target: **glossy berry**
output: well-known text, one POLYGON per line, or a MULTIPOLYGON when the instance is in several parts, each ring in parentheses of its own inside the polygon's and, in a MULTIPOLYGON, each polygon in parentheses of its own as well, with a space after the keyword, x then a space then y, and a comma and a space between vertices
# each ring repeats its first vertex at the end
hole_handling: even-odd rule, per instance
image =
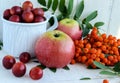
POLYGON ((28 52, 24 52, 20 54, 19 59, 21 62, 26 63, 30 61, 31 57, 29 53, 28 52))
POLYGON ((10 55, 6 55, 3 59, 2 62, 3 66, 7 69, 11 69, 16 62, 16 61, 14 57, 10 55))
POLYGON ((24 75, 26 72, 26 65, 25 64, 21 62, 17 62, 17 64, 16 62, 12 68, 12 71, 13 75, 17 76, 15 77, 20 77, 24 76, 24 75))
POLYGON ((37 80, 41 78, 42 78, 43 74, 43 70, 39 67, 34 67, 30 70, 29 75, 33 80, 37 80))

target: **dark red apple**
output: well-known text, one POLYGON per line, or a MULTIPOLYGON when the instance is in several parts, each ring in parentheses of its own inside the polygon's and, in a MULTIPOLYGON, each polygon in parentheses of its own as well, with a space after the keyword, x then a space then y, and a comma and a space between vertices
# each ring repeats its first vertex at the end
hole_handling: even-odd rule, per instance
POLYGON ((37 22, 41 22, 45 21, 45 18, 41 16, 35 16, 34 20, 35 24, 37 22))
POLYGON ((11 69, 16 62, 16 61, 14 57, 10 55, 6 55, 3 59, 2 62, 3 66, 7 69, 11 69))
POLYGON ((14 76, 15 75, 17 77, 22 77, 26 72, 26 65, 25 64, 21 62, 17 62, 17 64, 16 62, 12 68, 12 72, 14 76))
POLYGON ((22 8, 18 6, 13 6, 10 10, 11 15, 21 15, 22 11, 22 8))
POLYGON ((23 10, 27 10, 28 8, 31 9, 33 8, 33 6, 32 2, 28 1, 25 1, 22 5, 23 10))
POLYGON ((9 21, 16 22, 20 22, 20 17, 17 15, 12 15, 9 19, 9 21))
POLYGON ((64 32, 57 30, 53 30, 55 31, 50 31, 46 32, 42 35, 38 39, 35 45, 35 52, 36 56, 39 61, 39 62, 48 67, 53 68, 61 68, 65 66, 69 63, 70 63, 70 62, 73 57, 75 53, 75 48, 73 40, 66 34, 64 32))
POLYGON ((3 14, 3 18, 7 19, 8 20, 11 15, 10 13, 10 9, 6 9, 3 14))
POLYGON ((44 16, 44 12, 43 9, 39 8, 35 8, 34 10, 33 8, 33 12, 35 16, 39 15, 40 16, 44 16))
POLYGON ((43 74, 43 70, 39 67, 34 67, 30 70, 29 75, 33 80, 40 80, 38 79, 42 78, 43 74))
POLYGON ((23 18, 24 22, 29 23, 33 22, 34 18, 34 16, 32 12, 30 11, 24 11, 22 15, 22 20, 23 18))

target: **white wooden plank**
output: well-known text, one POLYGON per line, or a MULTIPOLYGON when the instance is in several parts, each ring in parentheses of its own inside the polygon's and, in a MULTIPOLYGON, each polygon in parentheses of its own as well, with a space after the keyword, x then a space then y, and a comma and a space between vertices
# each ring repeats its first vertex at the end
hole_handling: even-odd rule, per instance
POLYGON ((117 37, 118 38, 120 38, 120 5, 119 7, 120 4, 120 0, 114 0, 112 14, 111 15, 109 29, 109 34, 111 34, 117 37))

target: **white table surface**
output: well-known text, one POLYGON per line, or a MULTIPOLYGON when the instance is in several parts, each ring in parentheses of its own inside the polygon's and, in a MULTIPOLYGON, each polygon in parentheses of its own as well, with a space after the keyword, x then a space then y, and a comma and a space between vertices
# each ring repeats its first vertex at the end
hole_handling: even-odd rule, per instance
MULTIPOLYGON (((29 76, 29 72, 31 68, 39 64, 40 63, 30 62, 26 64, 27 68, 27 72, 26 73, 23 77, 19 77, 19 78, 14 76, 11 71, 12 70, 6 70, 2 65, 2 58, 7 54, 3 51, 0 51, 0 83, 102 83, 103 79, 108 79, 110 83, 120 83, 120 77, 113 77, 101 75, 98 73, 102 70, 98 69, 86 69, 86 66, 82 65, 83 64, 68 65, 70 69, 71 70, 57 69, 57 71, 58 72, 54 73, 47 68, 43 70, 43 74, 44 72, 42 79, 36 80, 32 80, 29 76), (89 77, 93 79, 90 80, 80 80, 80 78, 85 78, 83 77, 89 77)), ((18 59, 17 61, 19 61, 18 59)))

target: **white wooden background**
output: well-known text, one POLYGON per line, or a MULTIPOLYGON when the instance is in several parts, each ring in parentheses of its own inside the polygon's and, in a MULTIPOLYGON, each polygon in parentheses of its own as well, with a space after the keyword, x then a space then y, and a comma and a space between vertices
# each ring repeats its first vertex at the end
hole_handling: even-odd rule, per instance
MULTIPOLYGON (((120 7, 119 3, 120 5, 120 0, 84 0, 85 2, 85 7, 84 11, 82 15, 82 19, 83 18, 93 11, 96 10, 98 10, 98 17, 93 21, 92 21, 93 23, 97 21, 102 21, 106 24, 102 27, 101 27, 107 34, 111 34, 117 37, 118 38, 120 38, 120 7)), ((27 0, 0 0, 0 16, 2 16, 3 12, 3 10, 7 9, 5 8, 10 8, 14 5, 18 5, 22 6, 20 5, 25 1, 27 0)), ((33 2, 35 8, 36 7, 40 7, 40 6, 37 1, 38 0, 29 0, 33 2)), ((2 39, 2 22, 0 19, 0 39, 2 39)), ((74 0, 74 4, 76 4, 82 0, 74 0)))

